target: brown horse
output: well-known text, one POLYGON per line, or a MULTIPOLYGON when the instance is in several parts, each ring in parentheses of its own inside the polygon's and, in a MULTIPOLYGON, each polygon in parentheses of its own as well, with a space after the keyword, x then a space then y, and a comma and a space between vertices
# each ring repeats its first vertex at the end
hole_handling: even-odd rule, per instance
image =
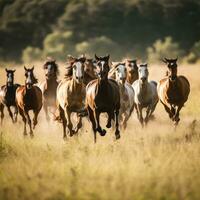
POLYGON ((167 64, 168 69, 167 76, 159 81, 158 88, 158 95, 161 102, 163 104, 166 111, 169 115, 170 119, 177 125, 180 120, 179 115, 179 113, 184 104, 187 100, 190 92, 190 86, 189 82, 186 77, 182 76, 177 76, 177 59, 169 59, 165 58, 163 61, 167 64))
POLYGON ((33 85, 37 83, 37 79, 35 77, 33 73, 34 67, 28 69, 25 67, 24 66, 25 72, 26 81, 25 79, 25 85, 23 86, 18 87, 16 91, 16 101, 18 108, 20 114, 24 123, 24 135, 27 135, 26 127, 26 123, 27 121, 30 129, 30 135, 32 138, 33 134, 32 125, 31 120, 29 115, 29 111, 32 110, 33 110, 34 115, 33 122, 33 129, 34 129, 37 123, 37 118, 40 111, 42 107, 42 93, 39 87, 33 85))
POLYGON ((1 120, 1 124, 2 124, 4 116, 4 107, 6 106, 8 110, 8 111, 13 123, 15 123, 17 121, 17 117, 18 111, 16 103, 15 98, 16 89, 21 85, 17 84, 14 84, 14 74, 15 70, 11 70, 5 69, 5 70, 7 74, 7 80, 6 85, 1 86, 0 91, 0 108, 1 120), (14 117, 12 112, 11 110, 11 107, 14 107, 14 117))
POLYGON ((58 65, 56 64, 56 60, 55 60, 51 58, 47 58, 46 62, 44 63, 43 68, 45 70, 45 74, 46 80, 39 84, 38 85, 42 92, 43 96, 43 108, 46 116, 46 120, 48 121, 50 120, 49 113, 48 113, 51 108, 53 113, 54 113, 56 109, 56 91, 58 84, 57 77, 59 72, 58 69, 58 65))
POLYGON ((85 90, 85 84, 83 83, 84 75, 84 64, 86 59, 85 57, 75 58, 69 55, 67 70, 65 79, 60 82, 57 88, 57 99, 59 114, 59 118, 61 119, 63 126, 63 138, 66 138, 66 127, 67 125, 70 136, 73 136, 73 134, 78 133, 79 130, 82 126, 82 119, 80 115, 77 114, 80 113, 84 110, 85 90), (72 113, 76 113, 77 121, 75 128, 73 126, 71 119, 71 115, 72 113))
POLYGON ((120 139, 120 134, 119 127, 118 118, 120 106, 120 96, 119 87, 116 81, 111 79, 108 79, 109 65, 109 55, 104 57, 99 57, 95 55, 95 58, 97 62, 96 70, 98 77, 99 78, 92 81, 87 85, 86 90, 86 106, 88 113, 91 124, 92 122, 92 127, 94 134, 94 142, 96 142, 96 133, 98 131, 102 137, 106 134, 106 130, 105 130, 101 128, 99 119, 101 113, 106 112, 108 115, 108 119, 106 127, 109 128, 111 127, 111 122, 115 117, 115 122, 116 128, 115 133, 116 139, 120 139))
POLYGON ((137 60, 135 60, 125 59, 125 64, 127 71, 127 76, 126 81, 130 84, 132 85, 134 81, 138 79, 139 75, 138 77, 138 71, 137 60))
POLYGON ((90 81, 95 79, 97 78, 95 74, 95 61, 93 59, 87 58, 84 64, 84 84, 87 85, 90 81))

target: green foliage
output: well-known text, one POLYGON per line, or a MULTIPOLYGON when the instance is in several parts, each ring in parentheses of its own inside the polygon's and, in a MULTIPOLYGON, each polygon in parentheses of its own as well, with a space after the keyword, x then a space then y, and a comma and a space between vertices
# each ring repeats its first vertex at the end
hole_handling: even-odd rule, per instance
POLYGON ((63 32, 59 32, 57 31, 50 34, 48 34, 44 41, 44 47, 43 51, 45 56, 52 56, 56 58, 60 59, 64 61, 66 57, 67 54, 74 54, 75 50, 74 48, 73 33, 69 31, 63 32))
POLYGON ((98 55, 105 55, 110 53, 111 51, 112 53, 112 58, 118 58, 122 52, 118 51, 120 50, 120 46, 109 38, 104 36, 100 36, 102 37, 98 37, 87 40, 89 41, 84 41, 76 45, 76 50, 78 54, 82 54, 86 53, 90 55, 91 57, 95 55, 93 54, 96 53, 98 55))
POLYGON ((148 47, 147 50, 148 60, 154 62, 155 62, 163 58, 163 57, 174 58, 182 56, 184 53, 184 51, 180 49, 180 47, 178 43, 173 41, 171 37, 167 36, 169 37, 164 38, 164 40, 163 41, 159 39, 160 40, 156 40, 152 46, 153 47, 148 47))
POLYGON ((190 53, 185 57, 185 61, 189 63, 196 63, 200 58, 200 41, 198 41, 198 43, 197 41, 191 49, 190 53))
POLYGON ((22 61, 25 63, 30 63, 36 60, 40 60, 42 55, 42 53, 41 49, 32 47, 30 46, 29 46, 23 50, 22 55, 22 61))

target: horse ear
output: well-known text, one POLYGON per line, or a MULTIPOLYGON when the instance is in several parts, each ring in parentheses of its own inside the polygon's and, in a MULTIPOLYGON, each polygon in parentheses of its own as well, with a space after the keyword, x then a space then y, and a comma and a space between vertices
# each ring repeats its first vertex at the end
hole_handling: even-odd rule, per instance
POLYGON ((13 74, 16 70, 14 70, 16 69, 12 70, 13 74))
POLYGON ((31 69, 32 72, 34 69, 34 65, 31 69))
POLYGON ((95 59, 98 60, 99 60, 99 58, 96 54, 95 52, 95 59))
POLYGON ((8 69, 6 67, 5 71, 8 72, 8 69))
POLYGON ((162 59, 163 62, 167 64, 167 61, 165 57, 164 59, 162 59))
POLYGON ((178 59, 178 56, 175 60, 176 63, 178 59))
POLYGON ((27 71, 27 69, 24 65, 24 70, 27 71))
POLYGON ((110 57, 109 53, 106 57, 107 62, 108 61, 110 57))

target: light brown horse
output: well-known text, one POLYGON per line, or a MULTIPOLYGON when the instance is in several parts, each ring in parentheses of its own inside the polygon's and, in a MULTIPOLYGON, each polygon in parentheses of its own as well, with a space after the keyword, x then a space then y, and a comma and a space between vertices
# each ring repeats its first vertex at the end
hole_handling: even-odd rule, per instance
POLYGON ((75 58, 71 56, 69 56, 67 70, 65 79, 60 82, 57 88, 57 99, 59 114, 59 116, 62 122, 63 126, 63 138, 66 138, 66 126, 67 126, 70 136, 73 136, 73 134, 78 133, 79 130, 82 126, 82 117, 77 113, 81 113, 84 109, 85 91, 85 84, 83 83, 84 75, 84 64, 86 59, 85 57, 75 58), (77 121, 76 119, 77 122, 74 129, 71 119, 71 115, 72 113, 76 113, 77 121))
POLYGON ((86 109, 87 109, 90 121, 92 123, 92 127, 94 134, 94 142, 96 142, 96 133, 98 131, 102 137, 106 134, 106 130, 101 128, 99 118, 100 118, 100 114, 104 112, 108 114, 108 118, 106 127, 109 128, 111 127, 111 123, 112 119, 115 120, 115 124, 116 128, 115 133, 116 139, 120 139, 120 134, 119 127, 118 118, 120 106, 120 96, 119 87, 116 81, 111 79, 108 79, 109 65, 109 55, 104 57, 99 57, 95 55, 95 58, 97 62, 96 71, 98 77, 99 78, 92 81, 87 85, 86 90, 86 109))
POLYGON ((7 80, 6 85, 1 86, 0 89, 0 108, 1 124, 2 126, 4 115, 4 107, 7 107, 8 112, 11 118, 13 123, 14 123, 17 121, 17 117, 18 111, 16 103, 15 98, 16 89, 21 85, 17 84, 14 84, 14 74, 15 70, 8 70, 6 67, 5 72, 6 70, 7 80), (12 110, 11 112, 11 107, 15 108, 14 109, 14 117, 12 112, 12 110))
POLYGON ((37 83, 37 79, 35 77, 33 73, 34 67, 26 69, 28 68, 24 67, 25 71, 25 75, 26 79, 25 81, 25 85, 23 86, 18 87, 16 91, 16 101, 18 108, 20 114, 24 123, 24 135, 27 135, 26 127, 26 123, 27 121, 30 129, 30 136, 33 137, 32 123, 29 115, 29 111, 32 110, 33 110, 34 115, 33 120, 33 129, 34 129, 37 123, 37 118, 40 111, 42 107, 42 93, 39 87, 33 85, 37 83))
POLYGON ((169 59, 165 58, 163 61, 167 64, 168 69, 167 76, 159 81, 158 88, 158 95, 161 102, 163 104, 166 111, 169 115, 170 119, 177 125, 180 120, 179 115, 179 113, 184 104, 187 100, 190 92, 190 86, 189 82, 186 77, 177 75, 177 59, 169 59))
POLYGON ((38 85, 42 92, 43 96, 43 108, 46 116, 46 120, 48 121, 50 120, 49 113, 49 109, 51 109, 51 113, 55 113, 56 107, 56 91, 58 84, 57 77, 59 73, 58 69, 58 65, 56 64, 56 60, 53 59, 48 57, 46 61, 43 66, 44 71, 45 69, 45 74, 46 80, 42 82, 39 84, 38 85))
POLYGON ((126 80, 128 83, 132 85, 134 81, 136 81, 138 78, 139 77, 138 72, 137 60, 135 60, 125 59, 125 64, 127 71, 127 76, 126 80))

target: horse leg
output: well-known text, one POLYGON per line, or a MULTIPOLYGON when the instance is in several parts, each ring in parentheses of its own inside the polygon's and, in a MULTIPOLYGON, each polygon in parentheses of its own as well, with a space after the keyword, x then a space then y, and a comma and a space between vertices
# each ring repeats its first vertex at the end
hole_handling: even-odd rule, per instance
POLYGON ((24 113, 22 109, 20 107, 19 109, 19 113, 21 116, 24 123, 24 132, 23 133, 25 137, 27 135, 26 126, 26 116, 25 118, 24 113))
POLYGON ((17 121, 18 110, 17 106, 14 106, 14 123, 18 122, 17 121))
POLYGON ((67 121, 66 120, 65 113, 61 106, 59 104, 58 110, 59 108, 59 118, 61 118, 63 127, 63 138, 65 139, 67 137, 66 132, 66 127, 67 121))
POLYGON ((144 122, 142 112, 142 107, 139 105, 137 105, 138 115, 139 120, 142 127, 143 127, 143 120, 144 122))
POLYGON ((173 113, 172 113, 170 108, 166 105, 164 103, 163 104, 161 100, 161 104, 162 103, 165 109, 165 110, 168 114, 170 119, 172 119, 173 115, 173 113))
POLYGON ((33 129, 35 129, 35 125, 36 126, 38 121, 37 120, 39 112, 38 110, 34 110, 33 113, 34 113, 33 122, 33 129))
POLYGON ((111 124, 112 120, 114 117, 113 113, 109 112, 111 113, 108 113, 108 118, 106 127, 109 128, 111 128, 112 124, 112 122, 111 124))
POLYGON ((2 126, 4 115, 4 105, 2 104, 0 104, 0 112, 1 116, 0 114, 1 120, 1 124, 2 126))
POLYGON ((149 118, 151 114, 151 106, 148 106, 146 112, 146 116, 144 120, 145 124, 146 126, 149 120, 149 118))
POLYGON ((96 129, 100 134, 101 136, 105 136, 106 132, 106 130, 101 128, 99 120, 100 114, 100 113, 96 108, 94 112, 94 113, 96 125, 96 129))
POLYGON ((33 137, 34 136, 33 133, 31 121, 28 111, 24 111, 26 112, 24 113, 29 126, 30 132, 30 136, 33 137))
POLYGON ((67 125, 70 136, 71 138, 74 134, 73 125, 71 121, 71 110, 70 112, 68 108, 66 108, 67 121, 67 125))
POLYGON ((11 117, 13 124, 14 122, 13 114, 10 108, 10 106, 7 107, 7 108, 9 115, 11 117))
POLYGON ((179 114, 180 111, 183 106, 184 105, 179 105, 177 110, 174 116, 175 125, 178 125, 179 121, 180 121, 179 114))
POLYGON ((77 132, 78 134, 79 129, 82 127, 82 117, 77 114, 77 123, 74 131, 76 135, 77 132))
POLYGON ((45 114, 47 122, 51 121, 50 120, 48 113, 48 107, 46 103, 45 104, 44 102, 43 107, 45 114))
POLYGON ((89 118, 91 123, 92 123, 92 127, 94 135, 94 143, 96 143, 96 125, 93 111, 89 106, 87 109, 89 118))
POLYGON ((116 128, 115 133, 116 139, 120 139, 120 135, 119 126, 118 115, 119 117, 119 110, 116 110, 115 113, 115 124, 116 128))

